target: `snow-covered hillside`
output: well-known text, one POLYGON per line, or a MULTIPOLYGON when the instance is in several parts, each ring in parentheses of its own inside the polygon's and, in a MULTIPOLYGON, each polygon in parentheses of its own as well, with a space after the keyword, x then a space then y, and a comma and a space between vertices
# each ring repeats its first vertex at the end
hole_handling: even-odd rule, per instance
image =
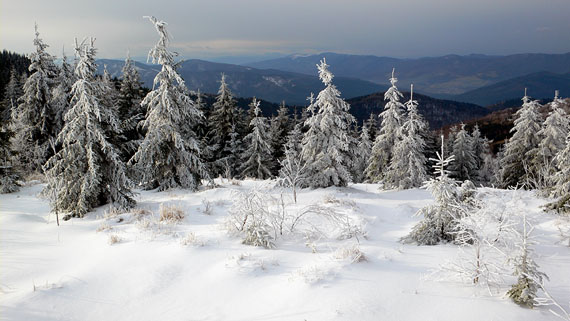
MULTIPOLYGON (((457 259, 459 251, 456 245, 419 246, 400 243, 400 238, 408 234, 420 219, 413 214, 433 199, 426 190, 380 191, 372 184, 354 184, 346 188, 306 189, 299 192, 296 205, 288 191, 275 186, 274 181, 243 181, 238 184, 220 182, 220 187, 192 193, 184 190, 139 192, 137 209, 129 213, 110 213, 108 207, 99 208, 82 219, 63 220, 58 228, 47 201, 37 198, 43 184, 26 187, 17 193, 2 195, 0 199, 0 319, 9 320, 421 320, 558 320, 546 307, 521 308, 504 295, 516 278, 505 274, 503 285, 488 288, 458 281, 441 271, 441 265, 457 259), (312 206, 331 210, 353 228, 348 236, 337 229, 325 215, 305 220, 295 231, 273 239, 274 249, 245 245, 232 229, 230 215, 240 211, 232 204, 252 190, 293 216, 312 206), (182 211, 185 217, 178 222, 159 219, 160 206, 182 211)), ((545 284, 551 295, 568 310, 570 299, 570 248, 558 229, 568 229, 569 222, 555 215, 545 213, 538 207, 545 202, 534 196, 534 192, 478 189, 487 204, 497 204, 497 210, 523 210, 536 225, 535 258, 540 267, 550 278, 545 284)))

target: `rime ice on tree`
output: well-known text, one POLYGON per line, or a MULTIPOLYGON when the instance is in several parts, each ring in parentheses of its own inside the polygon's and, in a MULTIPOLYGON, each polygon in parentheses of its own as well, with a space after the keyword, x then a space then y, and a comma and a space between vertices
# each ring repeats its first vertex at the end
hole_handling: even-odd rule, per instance
POLYGON ((309 166, 307 173, 307 182, 312 187, 346 186, 352 179, 347 167, 350 138, 348 133, 350 125, 355 122, 354 117, 349 113, 350 105, 341 98, 338 89, 332 83, 333 75, 329 70, 324 58, 317 66, 320 78, 326 86, 319 94, 309 107, 312 115, 305 123, 309 128, 303 138, 302 158, 309 166))
POLYGON ((72 106, 65 116, 65 125, 58 137, 58 141, 61 145, 61 149, 47 161, 44 167, 48 181, 44 194, 52 197, 52 205, 56 210, 70 213, 75 217, 81 217, 93 208, 108 202, 114 203, 117 207, 126 208, 133 206, 134 202, 130 189, 132 185, 126 174, 125 166, 119 156, 117 149, 108 140, 109 130, 119 131, 119 122, 112 110, 100 102, 99 94, 102 89, 100 84, 94 77, 96 66, 94 61, 95 50, 93 46, 94 38, 76 45, 76 52, 79 58, 75 71, 78 79, 74 84, 72 90, 72 106))
POLYGON ((366 170, 366 175, 371 182, 379 182, 384 179, 393 155, 393 149, 400 134, 400 128, 403 121, 403 115, 404 105, 399 101, 403 96, 398 90, 396 86, 397 79, 394 74, 395 70, 393 69, 391 78, 389 79, 392 86, 387 90, 383 99, 388 101, 385 106, 383 112, 379 115, 382 119, 380 131, 374 142, 370 159, 369 164, 366 170))
POLYGON ((144 188, 164 190, 178 187, 196 190, 201 182, 201 178, 209 178, 201 158, 201 149, 200 142, 193 131, 194 125, 203 116, 189 96, 188 91, 183 80, 175 70, 174 55, 167 49, 169 38, 166 29, 166 23, 153 17, 148 17, 155 27, 160 36, 158 43, 149 53, 153 63, 162 65, 161 70, 154 79, 154 89, 146 95, 141 104, 147 108, 146 119, 142 122, 142 126, 146 131, 146 135, 136 152, 129 162, 135 166, 140 174, 140 181, 144 188))

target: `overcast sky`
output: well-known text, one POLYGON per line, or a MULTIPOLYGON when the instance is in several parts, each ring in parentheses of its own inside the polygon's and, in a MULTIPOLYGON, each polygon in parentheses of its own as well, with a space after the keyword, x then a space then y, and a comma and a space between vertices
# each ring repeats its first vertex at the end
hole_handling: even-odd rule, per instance
POLYGON ((143 19, 143 15, 152 15, 167 22, 172 36, 172 48, 185 58, 213 58, 221 56, 249 56, 303 53, 333 52, 398 57, 415 57, 478 53, 499 55, 530 52, 559 53, 570 52, 570 0, 344 0, 159 0, 141 0, 135 1, 113 0, 81 1, 74 0, 0 0, 0 44, 2 48, 26 54, 33 49, 34 22, 38 23, 41 36, 50 47, 50 52, 59 56, 63 45, 70 56, 74 37, 94 36, 100 58, 123 58, 129 49, 132 56, 145 56, 158 37, 151 23, 143 19))

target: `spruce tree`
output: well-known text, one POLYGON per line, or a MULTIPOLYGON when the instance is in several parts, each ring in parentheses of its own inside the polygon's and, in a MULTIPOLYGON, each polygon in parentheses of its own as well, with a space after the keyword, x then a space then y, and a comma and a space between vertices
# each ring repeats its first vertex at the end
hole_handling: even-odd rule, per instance
POLYGON ((407 117, 405 119, 401 129, 401 139, 396 141, 392 159, 386 177, 386 183, 388 187, 400 189, 407 189, 422 186, 423 182, 427 180, 426 166, 425 168, 426 159, 424 155, 425 143, 423 135, 427 129, 427 124, 418 112, 418 105, 417 101, 413 100, 413 84, 411 87, 410 99, 405 105, 408 111, 407 117))
POLYGON ((368 125, 363 124, 362 129, 357 141, 356 149, 353 154, 354 154, 352 161, 354 165, 352 168, 353 183, 360 183, 364 181, 366 177, 365 172, 371 152, 372 148, 372 142, 370 138, 368 125))
POLYGON ((72 96, 71 94, 71 90, 75 81, 75 77, 73 69, 67 60, 67 57, 64 52, 62 56, 62 64, 59 69, 57 77, 55 81, 56 84, 53 90, 50 103, 55 112, 54 127, 57 134, 64 128, 64 117, 69 109, 72 96))
POLYGON ((21 165, 26 172, 36 172, 41 171, 41 167, 50 155, 49 142, 55 138, 57 133, 54 125, 56 114, 51 105, 51 93, 57 73, 57 68, 54 63, 54 57, 45 51, 48 46, 39 37, 38 29, 36 24, 34 44, 37 50, 30 55, 31 63, 29 67, 30 74, 23 87, 24 93, 20 100, 20 104, 12 110, 12 118, 13 130, 15 134, 13 146, 17 148, 21 165))
POLYGON ((400 129, 403 119, 403 115, 404 106, 399 100, 404 96, 398 90, 396 86, 397 79, 394 75, 395 71, 394 68, 390 80, 391 86, 384 95, 384 99, 388 101, 385 106, 383 112, 379 115, 382 119, 380 130, 375 140, 368 166, 366 170, 366 175, 371 182, 380 182, 384 179, 391 161, 393 153, 393 149, 399 137, 400 129))
POLYGON ((459 181, 472 180, 477 177, 477 170, 476 157, 473 148, 473 140, 465 128, 465 124, 462 123, 459 131, 457 132, 453 146, 452 152, 455 158, 454 162, 450 166, 451 176, 459 181))
POLYGON ((147 17, 154 25, 160 37, 159 41, 149 53, 153 63, 162 65, 161 70, 154 79, 154 89, 146 95, 141 104, 147 109, 146 118, 141 124, 146 134, 138 149, 129 162, 134 165, 140 175, 140 181, 144 188, 149 189, 157 188, 161 190, 180 187, 196 190, 201 183, 201 179, 210 179, 201 157, 201 144, 193 130, 195 125, 203 116, 190 97, 184 82, 175 69, 174 54, 168 50, 169 36, 166 29, 166 23, 158 20, 154 17, 147 17))
POLYGON ((552 177, 553 188, 550 196, 556 198, 558 200, 548 205, 548 208, 556 210, 559 212, 570 212, 570 132, 566 138, 564 149, 558 152, 554 159, 554 162, 558 170, 552 177))
POLYGON ((0 124, 0 194, 16 192, 20 187, 18 182, 19 176, 11 161, 15 158, 15 153, 11 146, 10 138, 14 135, 13 134, 8 127, 6 122, 2 121, 0 124))
POLYGON ((247 147, 246 148, 242 155, 241 176, 260 179, 266 179, 272 176, 271 170, 274 160, 272 157, 272 153, 270 139, 268 132, 269 127, 267 123, 267 119, 261 115, 261 110, 259 107, 260 102, 254 97, 251 105, 254 105, 254 117, 250 123, 251 132, 244 138, 247 147))
POLYGON ((23 95, 23 89, 19 77, 15 68, 11 68, 10 73, 10 78, 5 88, 4 97, 0 103, 0 120, 3 124, 7 124, 11 119, 12 111, 18 103, 19 98, 23 95))
POLYGON ((308 166, 307 179, 309 186, 313 188, 335 186, 345 186, 352 180, 348 167, 350 161, 349 156, 349 146, 351 138, 349 134, 350 126, 355 123, 354 117, 349 113, 350 105, 340 97, 340 91, 332 84, 333 75, 328 69, 325 58, 317 66, 320 78, 326 87, 319 94, 310 107, 312 115, 306 122, 309 128, 303 137, 302 158, 308 166))
POLYGON ((407 242, 414 242, 420 245, 435 245, 441 242, 453 241, 455 239, 458 225, 458 220, 463 216, 464 208, 460 201, 460 197, 456 182, 449 176, 449 172, 445 169, 453 160, 453 155, 444 159, 444 140, 442 135, 441 152, 437 153, 438 159, 430 159, 435 162, 434 169, 434 173, 437 177, 426 182, 424 186, 431 192, 435 199, 435 203, 420 209, 416 215, 422 215, 423 219, 413 227, 412 231, 408 236, 403 239, 407 242))
POLYGON ((44 194, 52 197, 52 207, 60 211, 67 212, 74 217, 82 217, 94 207, 110 202, 121 208, 128 208, 134 205, 131 191, 132 183, 127 177, 125 165, 121 160, 116 147, 108 141, 108 130, 118 130, 119 122, 114 113, 101 103, 99 94, 102 89, 99 81, 95 77, 96 66, 95 61, 95 50, 92 39, 76 45, 76 52, 79 58, 75 71, 78 79, 72 87, 72 94, 71 107, 65 116, 65 124, 58 136, 58 143, 62 145, 60 150, 45 163, 44 168, 48 181, 44 194))
POLYGON ((486 137, 482 137, 478 124, 475 124, 471 135, 472 147, 473 152, 475 157, 475 161, 476 177, 471 179, 477 183, 486 184, 490 182, 485 178, 486 173, 482 172, 488 157, 491 156, 490 141, 486 137))
POLYGON ((208 123, 210 128, 208 133, 209 141, 209 146, 213 149, 210 161, 213 175, 217 176, 223 173, 225 160, 229 155, 230 148, 228 148, 230 143, 232 130, 235 125, 238 129, 238 115, 236 103, 226 82, 226 75, 222 74, 217 98, 213 105, 208 123))
POLYGON ((144 138, 144 133, 138 125, 144 120, 145 115, 145 111, 141 103, 143 96, 143 91, 141 87, 141 83, 140 76, 136 68, 134 63, 128 54, 122 69, 122 77, 117 95, 118 113, 121 120, 123 154, 124 160, 129 160, 137 150, 140 143, 144 138))
POLYGON ((284 101, 281 104, 276 117, 272 118, 270 132, 272 152, 272 158, 276 161, 274 166, 272 166, 272 171, 275 176, 278 172, 279 168, 279 161, 284 158, 285 150, 285 146, 284 146, 287 141, 287 136, 290 130, 291 124, 288 109, 284 101))
POLYGON ((544 122, 542 128, 538 133, 538 135, 541 139, 536 152, 536 158, 534 162, 534 166, 544 168, 542 180, 545 186, 543 187, 551 187, 553 183, 552 176, 558 171, 554 163, 554 158, 559 152, 563 150, 566 144, 566 138, 570 130, 570 119, 563 108, 561 99, 558 96, 558 91, 556 91, 554 99, 550 105, 551 110, 548 116, 544 122))
POLYGON ((537 148, 540 142, 538 134, 542 126, 542 118, 538 110, 539 103, 530 99, 525 90, 525 96, 522 98, 523 104, 522 108, 517 111, 515 115, 514 127, 510 131, 514 135, 506 142, 503 156, 501 160, 501 178, 503 187, 516 186, 523 186, 526 188, 534 188, 536 180, 538 176, 538 168, 533 164, 537 154, 537 148))

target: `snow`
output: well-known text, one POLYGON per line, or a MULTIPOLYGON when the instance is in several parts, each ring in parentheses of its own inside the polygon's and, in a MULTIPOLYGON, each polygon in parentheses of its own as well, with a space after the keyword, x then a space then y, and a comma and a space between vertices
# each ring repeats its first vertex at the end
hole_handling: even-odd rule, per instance
MULTIPOLYGON (((345 188, 305 189, 298 191, 298 207, 316 203, 334 207, 365 224, 367 238, 340 240, 324 238, 312 239, 291 235, 275 240, 276 248, 271 250, 243 245, 240 239, 226 231, 225 224, 236 191, 261 190, 267 195, 278 197, 283 190, 275 186, 275 181, 245 181, 237 183, 219 182, 218 188, 193 192, 175 189, 163 192, 139 191, 137 207, 155 214, 141 214, 142 220, 131 214, 108 215, 108 206, 98 208, 81 219, 64 220, 57 227, 54 215, 50 215, 48 202, 37 197, 44 185, 39 184, 25 187, 18 193, 0 195, 0 318, 10 320, 420 320, 559 320, 544 307, 529 309, 520 307, 504 296, 514 278, 507 278, 507 284, 490 295, 486 288, 450 281, 443 282, 430 277, 442 262, 457 257, 458 247, 451 244, 432 246, 405 245, 399 242, 421 218, 413 215, 417 210, 433 201, 429 191, 417 189, 401 191, 380 191, 375 184, 352 184, 345 188), (156 223, 160 204, 169 204, 183 210, 186 216, 179 224, 156 223), (366 262, 352 262, 349 252, 356 247, 366 256, 366 262), (108 244, 112 234, 119 237, 119 243, 108 244), (203 214, 208 201, 212 210, 210 215, 203 214)), ((536 261, 550 279, 546 286, 555 299, 568 309, 570 304, 570 250, 561 240, 557 226, 569 223, 552 214, 543 213, 539 207, 546 202, 528 191, 508 191, 485 188, 479 190, 496 202, 518 193, 526 214, 537 222, 535 234, 540 244, 535 247, 536 261)), ((292 196, 285 190, 284 197, 292 196)))

